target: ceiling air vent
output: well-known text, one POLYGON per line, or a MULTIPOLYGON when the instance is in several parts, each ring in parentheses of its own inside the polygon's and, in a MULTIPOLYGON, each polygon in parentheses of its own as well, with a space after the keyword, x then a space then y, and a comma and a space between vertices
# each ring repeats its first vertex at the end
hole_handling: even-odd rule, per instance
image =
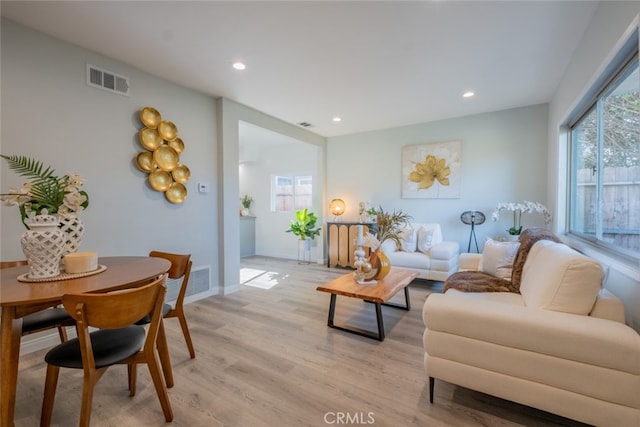
POLYGON ((313 125, 307 122, 299 122, 298 125, 306 128, 311 127, 313 127, 313 125))
POLYGON ((126 96, 129 96, 129 80, 128 78, 100 68, 87 64, 87 84, 90 86, 105 90, 114 93, 126 96))

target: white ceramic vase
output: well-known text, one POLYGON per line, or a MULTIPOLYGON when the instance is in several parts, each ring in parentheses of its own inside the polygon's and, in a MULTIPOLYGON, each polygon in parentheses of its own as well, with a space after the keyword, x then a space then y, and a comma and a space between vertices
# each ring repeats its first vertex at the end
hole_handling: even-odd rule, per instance
POLYGON ((60 216, 60 228, 65 236, 65 242, 62 256, 77 252, 82 240, 85 229, 83 224, 80 218, 74 214, 67 214, 69 215, 60 216))
POLYGON ((56 276, 60 274, 60 262, 63 252, 66 238, 64 233, 60 230, 58 218, 51 215, 44 214, 35 216, 29 225, 30 229, 25 232, 21 238, 21 243, 23 252, 27 259, 29 266, 29 278, 34 279, 46 278, 56 276))

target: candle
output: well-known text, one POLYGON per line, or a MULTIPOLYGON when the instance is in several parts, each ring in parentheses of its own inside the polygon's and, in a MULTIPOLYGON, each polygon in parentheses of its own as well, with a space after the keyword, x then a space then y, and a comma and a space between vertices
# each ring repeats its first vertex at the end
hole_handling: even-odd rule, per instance
POLYGON ((357 225, 357 237, 358 241, 362 241, 363 237, 363 225, 357 225))
POLYGON ((72 274, 79 273, 83 273, 95 270, 98 268, 97 259, 97 252, 79 252, 67 254, 63 258, 66 272, 72 274))

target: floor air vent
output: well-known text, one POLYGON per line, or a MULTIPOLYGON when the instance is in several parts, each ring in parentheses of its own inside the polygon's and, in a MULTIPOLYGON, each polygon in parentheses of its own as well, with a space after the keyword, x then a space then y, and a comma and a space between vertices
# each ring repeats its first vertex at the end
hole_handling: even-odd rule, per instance
POLYGON ((110 71, 104 70, 89 64, 87 64, 87 84, 90 86, 105 90, 114 93, 126 96, 129 96, 129 78, 114 73, 110 71))

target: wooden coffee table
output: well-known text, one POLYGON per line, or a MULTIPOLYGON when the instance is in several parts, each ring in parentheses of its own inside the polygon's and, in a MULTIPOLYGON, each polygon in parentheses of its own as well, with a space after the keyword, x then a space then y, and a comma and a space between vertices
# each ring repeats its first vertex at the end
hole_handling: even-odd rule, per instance
POLYGON ((416 271, 392 268, 388 275, 374 284, 359 285, 356 281, 353 273, 349 273, 316 288, 319 291, 331 293, 327 326, 356 334, 366 337, 384 341, 385 334, 381 306, 385 305, 406 310, 410 310, 409 290, 408 285, 419 275, 416 271), (336 299, 337 295, 361 299, 375 304, 377 324, 377 333, 356 327, 334 322, 336 299), (405 305, 389 303, 390 298, 404 288, 405 305))

